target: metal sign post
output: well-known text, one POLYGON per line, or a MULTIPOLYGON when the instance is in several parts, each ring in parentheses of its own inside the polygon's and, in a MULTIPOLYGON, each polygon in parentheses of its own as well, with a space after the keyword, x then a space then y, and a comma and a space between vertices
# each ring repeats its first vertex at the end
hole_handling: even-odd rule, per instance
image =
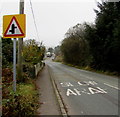
POLYGON ((13 89, 16 93, 16 38, 14 38, 13 43, 13 89))

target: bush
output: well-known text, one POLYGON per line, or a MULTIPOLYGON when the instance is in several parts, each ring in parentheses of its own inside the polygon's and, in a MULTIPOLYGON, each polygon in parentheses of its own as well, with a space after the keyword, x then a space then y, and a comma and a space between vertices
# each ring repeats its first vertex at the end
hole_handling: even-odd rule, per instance
POLYGON ((3 39, 2 37, 2 66, 3 68, 7 67, 11 65, 13 61, 13 44, 12 39, 3 39))
POLYGON ((46 47, 42 46, 43 45, 39 43, 34 40, 30 39, 31 40, 28 40, 24 42, 23 53, 23 57, 25 62, 30 63, 35 65, 36 64, 43 60, 44 56, 45 48, 46 47))
POLYGON ((64 62, 75 65, 80 66, 86 66, 90 64, 91 58, 90 54, 88 41, 84 38, 85 32, 85 23, 83 24, 78 24, 68 30, 66 34, 65 33, 65 38, 62 42, 61 47, 61 51, 63 55, 63 58, 64 62))
POLYGON ((14 117, 15 116, 21 117, 33 115, 34 114, 37 107, 38 107, 37 101, 36 97, 37 99, 37 91, 35 91, 35 89, 34 85, 30 84, 19 84, 18 87, 17 91, 15 94, 11 89, 8 95, 8 98, 3 99, 3 116, 9 116, 9 115, 14 117))
POLYGON ((29 78, 26 73, 24 77, 28 77, 23 79, 25 79, 25 83, 23 84, 17 84, 17 93, 13 92, 12 86, 13 80, 13 74, 11 69, 9 68, 4 68, 2 71, 2 84, 3 82, 2 87, 2 100, 3 98, 2 102, 3 116, 14 116, 12 117, 16 116, 21 117, 32 115, 33 115, 35 111, 38 106, 38 102, 37 104, 38 98, 37 100, 38 95, 37 94, 37 90, 35 90, 35 87, 32 79, 29 78))
POLYGON ((88 45, 86 41, 75 37, 71 37, 64 39, 61 46, 61 49, 63 56, 64 61, 71 64, 75 65, 82 66, 88 65, 90 56, 89 55, 89 49, 88 45))
MULTIPOLYGON (((23 65, 24 77, 34 78, 35 78, 35 68, 33 64, 28 63, 24 63, 23 65), (25 75, 26 73, 27 75, 28 76, 25 75)), ((24 78, 24 79, 25 79, 26 78, 24 78)), ((23 82, 24 82, 24 81, 23 80, 23 82)))

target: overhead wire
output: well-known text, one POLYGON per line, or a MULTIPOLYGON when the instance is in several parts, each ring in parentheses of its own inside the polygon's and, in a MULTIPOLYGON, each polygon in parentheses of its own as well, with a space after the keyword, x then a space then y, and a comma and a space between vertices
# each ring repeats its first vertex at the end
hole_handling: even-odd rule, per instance
POLYGON ((30 4, 33 17, 35 27, 38 39, 39 39, 39 35, 38 30, 36 23, 35 17, 33 9, 33 6, 31 0, 29 0, 30 4))

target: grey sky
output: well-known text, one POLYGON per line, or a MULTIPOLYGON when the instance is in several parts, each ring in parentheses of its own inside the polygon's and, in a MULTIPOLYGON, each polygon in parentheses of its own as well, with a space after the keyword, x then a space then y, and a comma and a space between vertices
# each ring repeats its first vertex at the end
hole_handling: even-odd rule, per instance
MULTIPOLYGON (((48 0, 30 0, 32 1, 34 13, 38 30, 40 38, 38 40, 35 28, 31 10, 29 0, 24 0, 25 2, 25 13, 27 16, 27 35, 25 39, 24 40, 31 38, 33 39, 33 38, 37 40, 38 41, 43 41, 44 45, 48 47, 52 46, 53 47, 58 46, 56 45, 60 44, 64 37, 64 35, 69 28, 77 24, 77 23, 90 22, 94 22, 95 18, 95 14, 93 10, 94 9, 96 9, 96 4, 95 0, 49 0, 49 3, 48 0)), ((10 2, 7 1, 9 0, 0 0, 0 19, 2 20, 3 15, 19 14, 19 0, 13 0, 10 2)), ((0 27, 2 24, 2 22, 0 22, 0 27)), ((1 26, 0 29, 2 29, 1 26)), ((1 34, 1 30, 0 32, 1 34)))

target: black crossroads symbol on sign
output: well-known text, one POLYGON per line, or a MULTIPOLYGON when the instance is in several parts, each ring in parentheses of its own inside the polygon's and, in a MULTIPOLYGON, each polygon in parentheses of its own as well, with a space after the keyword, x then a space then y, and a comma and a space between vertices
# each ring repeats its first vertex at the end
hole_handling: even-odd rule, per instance
POLYGON ((11 30, 8 31, 11 32, 13 35, 15 32, 16 27, 17 28, 14 23, 13 25, 12 23, 11 30))

